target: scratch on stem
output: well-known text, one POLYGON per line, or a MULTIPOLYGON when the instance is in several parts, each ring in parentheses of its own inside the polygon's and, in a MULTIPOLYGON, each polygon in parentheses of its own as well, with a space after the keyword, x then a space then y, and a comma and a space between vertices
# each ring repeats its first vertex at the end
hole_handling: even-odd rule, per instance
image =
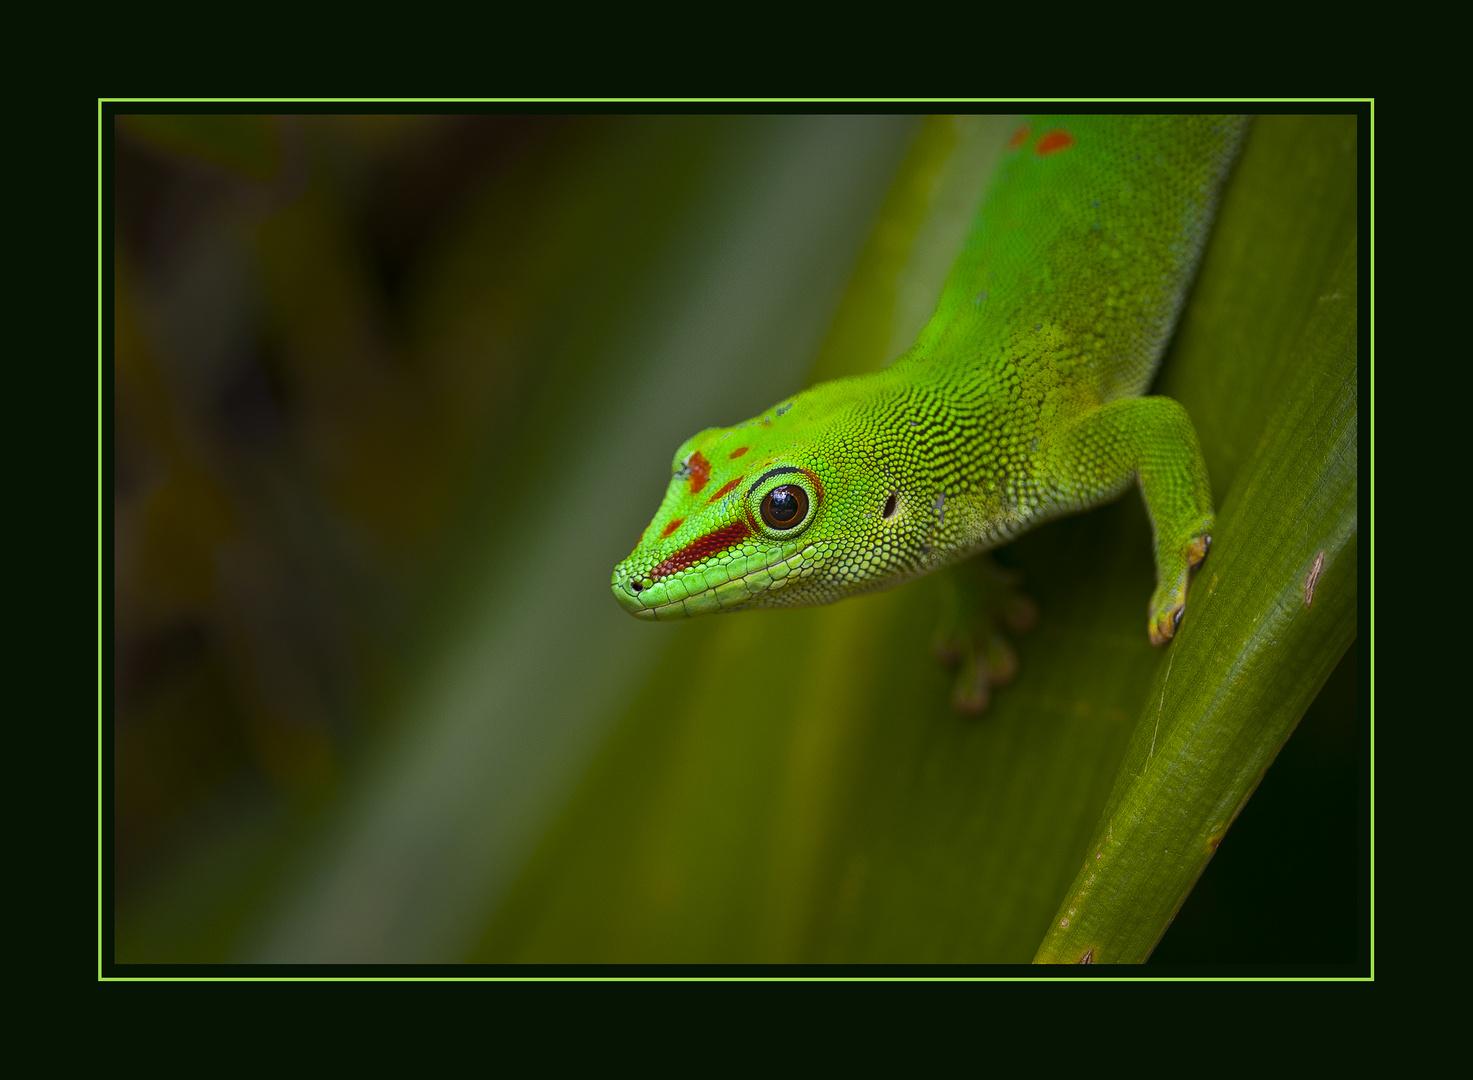
POLYGON ((1320 550, 1317 555, 1304 585, 1304 607, 1311 607, 1315 589, 1318 579, 1323 569, 1326 558, 1326 551, 1320 550))

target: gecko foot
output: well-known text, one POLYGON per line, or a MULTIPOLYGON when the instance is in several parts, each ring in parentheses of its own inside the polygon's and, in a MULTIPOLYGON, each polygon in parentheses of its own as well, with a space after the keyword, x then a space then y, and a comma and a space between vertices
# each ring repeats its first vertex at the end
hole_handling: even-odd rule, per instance
POLYGON ((1192 537, 1171 560, 1163 560, 1157 588, 1151 599, 1147 633, 1153 646, 1162 645, 1174 636, 1183 618, 1190 575, 1204 560, 1211 545, 1211 537, 1204 532, 1192 537))
POLYGON ((948 583, 942 621, 935 638, 935 650, 944 663, 959 665, 951 699, 956 711, 968 714, 982 713, 990 702, 992 688, 1008 683, 1017 672, 1018 658, 1003 631, 1025 632, 1037 621, 1037 604, 1016 588, 1019 576, 998 566, 990 557, 980 556, 951 568, 943 575, 948 583))

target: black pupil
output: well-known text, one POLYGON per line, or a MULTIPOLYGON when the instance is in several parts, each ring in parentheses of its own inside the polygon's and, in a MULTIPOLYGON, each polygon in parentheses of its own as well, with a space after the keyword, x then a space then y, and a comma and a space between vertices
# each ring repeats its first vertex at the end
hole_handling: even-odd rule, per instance
POLYGON ((797 515, 799 508, 799 501, 789 488, 781 487, 774 490, 769 497, 769 512, 772 519, 778 522, 785 523, 790 521, 797 515))

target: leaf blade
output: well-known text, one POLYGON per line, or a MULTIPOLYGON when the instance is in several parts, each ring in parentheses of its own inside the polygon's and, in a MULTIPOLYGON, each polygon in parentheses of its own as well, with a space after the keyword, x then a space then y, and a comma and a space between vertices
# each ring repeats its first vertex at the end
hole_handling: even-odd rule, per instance
POLYGON ((1325 298, 1290 353, 1298 360, 1284 399, 1267 424, 1265 437, 1222 508, 1216 554, 1193 585, 1186 621, 1154 683, 1089 850, 1036 955, 1036 963, 1141 962, 1147 958, 1235 818, 1356 633, 1358 493, 1356 347, 1357 252, 1353 237, 1329 282, 1325 298))

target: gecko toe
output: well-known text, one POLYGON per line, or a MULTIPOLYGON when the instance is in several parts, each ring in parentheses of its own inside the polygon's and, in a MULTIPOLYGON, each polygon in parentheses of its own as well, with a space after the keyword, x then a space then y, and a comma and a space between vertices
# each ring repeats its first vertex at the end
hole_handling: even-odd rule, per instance
POLYGON ((1010 682, 1019 670, 1018 657, 1003 629, 1021 632, 1030 628, 1038 621, 1037 603, 1017 589, 1017 574, 1004 570, 984 557, 952 567, 945 573, 948 586, 942 622, 934 641, 935 653, 945 664, 958 666, 950 700, 955 711, 974 716, 989 707, 993 690, 1010 682))
POLYGON ((1197 569, 1205 559, 1210 550, 1212 540, 1211 536, 1205 534, 1192 540, 1186 547, 1186 555, 1189 569, 1197 569))
POLYGON ((1164 644, 1175 636, 1184 615, 1184 600, 1162 611, 1153 611, 1148 623, 1148 633, 1152 646, 1159 646, 1164 644))

